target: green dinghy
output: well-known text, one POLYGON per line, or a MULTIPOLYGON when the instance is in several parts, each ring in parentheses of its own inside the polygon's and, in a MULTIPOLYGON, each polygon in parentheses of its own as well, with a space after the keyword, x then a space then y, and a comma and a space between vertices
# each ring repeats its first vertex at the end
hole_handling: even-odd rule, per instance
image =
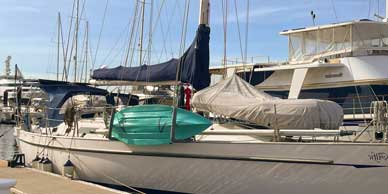
MULTIPOLYGON (((122 110, 114 115, 111 132, 111 136, 127 144, 134 145, 158 145, 171 143, 170 136, 172 120, 172 113, 173 109, 171 106, 163 105, 139 105, 137 106, 129 107, 122 110)), ((175 140, 183 140, 194 136, 202 132, 212 125, 211 121, 197 114, 178 108, 177 112, 175 134, 175 140)))

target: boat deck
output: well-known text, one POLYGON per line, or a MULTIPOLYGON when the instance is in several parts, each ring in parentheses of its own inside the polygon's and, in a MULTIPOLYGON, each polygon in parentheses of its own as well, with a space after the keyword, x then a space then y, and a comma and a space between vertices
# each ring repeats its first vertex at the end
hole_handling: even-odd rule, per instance
POLYGON ((107 188, 94 184, 76 180, 71 180, 67 178, 57 175, 50 173, 48 173, 29 168, 0 168, 0 179, 4 178, 9 179, 14 179, 18 182, 15 187, 11 189, 11 193, 18 194, 58 194, 111 194, 128 194, 128 193, 115 190, 107 188))

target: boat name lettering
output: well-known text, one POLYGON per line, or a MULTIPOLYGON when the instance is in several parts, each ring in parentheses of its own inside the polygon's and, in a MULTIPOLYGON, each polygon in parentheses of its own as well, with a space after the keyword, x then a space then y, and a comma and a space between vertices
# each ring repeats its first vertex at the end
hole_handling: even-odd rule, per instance
POLYGON ((368 156, 370 160, 375 161, 379 163, 382 161, 388 161, 388 154, 384 152, 380 152, 374 153, 376 152, 371 152, 368 156))
POLYGON ((325 78, 329 78, 342 77, 343 75, 343 73, 341 72, 339 73, 335 73, 327 74, 326 73, 325 78))

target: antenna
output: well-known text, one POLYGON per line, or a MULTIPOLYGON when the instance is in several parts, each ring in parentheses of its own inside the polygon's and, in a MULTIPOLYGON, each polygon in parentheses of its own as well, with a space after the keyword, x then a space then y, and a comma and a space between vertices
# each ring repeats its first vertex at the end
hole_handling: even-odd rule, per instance
POLYGON ((310 14, 312 18, 313 25, 315 26, 315 23, 316 15, 312 9, 310 13, 310 14))
POLYGON ((10 76, 11 73, 10 64, 12 58, 11 56, 7 56, 6 61, 5 59, 5 64, 4 75, 9 76, 10 76))

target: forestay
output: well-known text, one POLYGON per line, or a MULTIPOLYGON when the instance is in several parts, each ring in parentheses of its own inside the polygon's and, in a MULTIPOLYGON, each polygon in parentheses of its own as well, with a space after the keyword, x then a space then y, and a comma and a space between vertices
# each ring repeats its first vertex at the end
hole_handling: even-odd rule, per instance
POLYGON ((193 98, 192 105, 198 111, 210 112, 236 119, 253 123, 270 128, 291 129, 312 129, 316 128, 327 129, 338 129, 342 123, 343 117, 343 110, 339 105, 331 101, 310 99, 300 100, 301 99, 293 100, 276 98, 257 90, 251 85, 236 75, 231 77, 203 90, 196 93, 193 98))

